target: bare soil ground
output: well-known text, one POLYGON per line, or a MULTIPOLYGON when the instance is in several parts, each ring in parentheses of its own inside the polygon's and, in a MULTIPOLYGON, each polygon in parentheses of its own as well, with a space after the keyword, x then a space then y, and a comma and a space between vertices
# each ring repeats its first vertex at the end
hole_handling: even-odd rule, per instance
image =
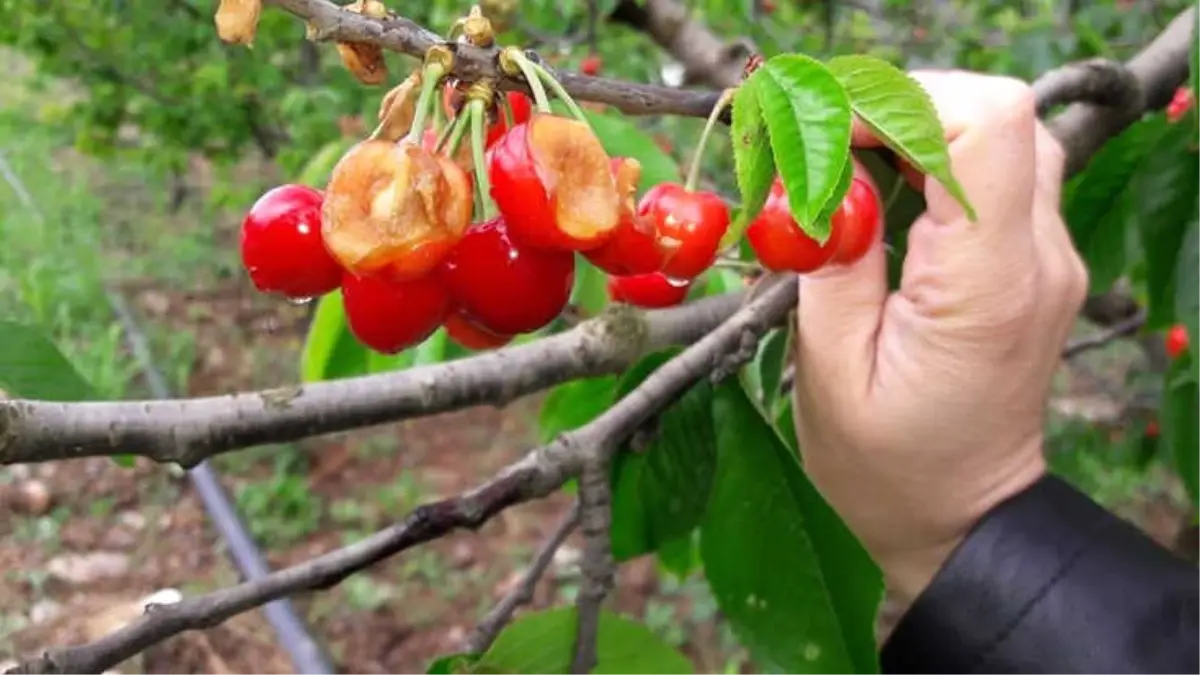
MULTIPOLYGON (((189 481, 147 461, 127 470, 107 459, 89 459, 10 470, 0 492, 13 510, 0 519, 0 605, 12 631, 0 630, 0 657, 96 638, 135 615, 137 600, 162 588, 176 588, 188 595, 237 582, 237 574, 189 481), (48 571, 52 560, 99 552, 115 553, 125 564, 93 572, 97 579, 71 583, 48 571)), ((533 444, 537 398, 527 398, 501 409, 480 408, 299 443, 296 450, 304 464, 301 498, 271 494, 248 515, 266 523, 286 524, 289 508, 297 519, 310 521, 310 531, 281 542, 270 531, 261 536, 273 568, 294 564, 397 520, 418 503, 461 492, 515 458, 533 444)), ((511 585, 542 539, 553 529, 569 500, 562 495, 509 510, 476 532, 459 533, 396 557, 330 591, 298 597, 295 604, 342 672, 422 672, 433 657, 458 650, 476 621, 511 585)), ((128 289, 143 320, 174 330, 193 330, 198 338, 187 393, 195 396, 243 389, 272 371, 288 382, 306 323, 306 309, 270 301, 239 281, 211 291, 187 293, 155 288, 128 289), (269 359, 266 369, 251 359, 269 359)), ((120 672, 292 672, 293 668, 260 610, 207 631, 184 634, 119 667, 120 672)), ((623 566, 615 608, 643 617, 649 605, 664 626, 686 639, 685 649, 711 670, 725 667, 713 620, 694 620, 689 592, 662 593, 653 559, 645 559, 623 566)), ((260 450, 253 462, 217 462, 233 495, 263 483, 287 494, 271 461, 274 448, 260 450)), ((570 540, 552 578, 539 589, 535 607, 559 603, 575 589, 570 540)))

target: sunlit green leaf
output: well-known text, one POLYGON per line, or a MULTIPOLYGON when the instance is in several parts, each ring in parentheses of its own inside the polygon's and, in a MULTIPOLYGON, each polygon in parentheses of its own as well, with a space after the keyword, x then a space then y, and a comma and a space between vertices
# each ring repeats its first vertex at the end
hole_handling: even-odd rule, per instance
POLYGON ((9 397, 36 399, 52 401, 79 401, 91 399, 94 395, 91 385, 85 380, 51 340, 37 327, 0 319, 0 387, 9 397))
POLYGON ((726 233, 722 243, 722 249, 738 240, 747 226, 759 212, 765 202, 776 174, 766 120, 759 103, 759 91, 761 77, 750 77, 739 87, 732 100, 732 120, 730 132, 737 181, 742 203, 740 212, 726 233))
MULTIPOLYGON (((474 667, 475 673, 554 674, 569 672, 578 621, 577 610, 573 607, 563 607, 524 614, 508 625, 474 667)), ((597 665, 589 672, 596 674, 640 673, 687 674, 694 672, 694 668, 687 658, 665 643, 644 625, 605 610, 600 615, 597 644, 597 665)))
POLYGON ((347 377, 364 374, 368 371, 369 352, 351 333, 347 324, 341 292, 337 290, 320 298, 307 335, 301 358, 301 379, 306 383, 347 377))
POLYGON ((820 62, 800 54, 786 54, 769 59, 751 78, 767 127, 776 168, 785 187, 791 212, 803 231, 823 243, 829 238, 830 222, 820 218, 837 189, 848 161, 852 118, 848 98, 840 83, 820 62))
POLYGON ((865 55, 849 55, 832 58, 827 66, 842 84, 855 113, 880 141, 909 161, 916 168, 938 180, 961 205, 970 219, 975 220, 976 214, 961 185, 953 173, 944 130, 932 101, 920 84, 901 70, 883 60, 865 55))

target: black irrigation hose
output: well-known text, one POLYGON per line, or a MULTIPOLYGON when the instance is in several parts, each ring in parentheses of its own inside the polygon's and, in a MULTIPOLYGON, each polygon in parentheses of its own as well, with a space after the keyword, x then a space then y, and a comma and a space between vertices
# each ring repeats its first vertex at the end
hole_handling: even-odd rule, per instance
MULTIPOLYGON (((269 574, 270 570, 260 550, 222 485, 216 472, 207 460, 190 469, 187 473, 213 523, 224 539, 236 566, 245 580, 253 580, 269 574)), ((307 675, 328 675, 335 672, 325 652, 296 613, 290 599, 282 598, 265 604, 263 610, 293 664, 296 673, 307 675)), ((171 398, 171 392, 162 375, 155 366, 146 338, 120 294, 109 291, 108 298, 114 313, 123 325, 129 347, 139 364, 152 395, 160 399, 171 398)))

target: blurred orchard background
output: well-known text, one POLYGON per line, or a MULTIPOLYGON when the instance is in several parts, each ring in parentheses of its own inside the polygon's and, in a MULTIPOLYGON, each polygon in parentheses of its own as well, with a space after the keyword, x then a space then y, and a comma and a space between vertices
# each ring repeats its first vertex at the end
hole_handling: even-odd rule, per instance
MULTIPOLYGON (((217 41, 207 0, 0 1, 0 316, 42 327, 103 399, 149 396, 140 365, 107 299, 114 292, 126 299, 148 339, 153 360, 177 395, 217 394, 296 381, 312 309, 257 294, 240 267, 237 243, 241 215, 263 190, 285 181, 322 186, 333 161, 373 127, 383 87, 364 87, 346 72, 333 49, 306 42, 302 22, 268 6, 253 51, 217 41)), ((136 600, 163 588, 197 593, 236 582, 237 574, 182 472, 143 461, 125 469, 107 458, 0 468, 0 661, 31 646, 93 639, 125 621, 136 600)), ((1096 56, 1125 60, 1189 3, 1178 0, 672 0, 734 52, 872 53, 907 68, 956 66, 1029 78, 1065 62, 1096 56)), ((537 442, 539 399, 515 403, 222 456, 214 464, 273 567, 287 565, 371 532, 423 501, 455 493, 537 442)), ((560 495, 503 513, 475 534, 455 534, 360 573, 332 590, 296 599, 296 607, 343 672, 422 671, 432 657, 452 651, 488 607, 508 589, 567 499, 560 495)), ((1155 452, 1154 373, 1163 366, 1162 333, 1151 333, 1065 361, 1052 406, 1050 452, 1053 469, 1170 546, 1194 518, 1169 458, 1155 452)), ((709 84, 677 63, 637 20, 642 0, 488 0, 502 42, 530 44, 553 66, 574 69, 594 55, 603 75, 644 82, 709 84)), ((700 578, 677 579, 647 558, 622 566, 616 604, 691 656, 703 672, 738 672, 750 667, 700 578)), ((121 672, 287 672, 292 668, 259 610, 207 631, 179 636, 122 665, 121 672)), ((632 120, 683 168, 704 120, 657 117, 632 120)), ((399 13, 442 33, 470 7, 464 0, 390 1, 399 13)), ((575 546, 560 550, 538 605, 567 601, 578 588, 575 546)), ((727 137, 716 135, 704 173, 723 193, 736 194, 727 137)), ((392 84, 412 70, 417 61, 388 53, 392 84)))

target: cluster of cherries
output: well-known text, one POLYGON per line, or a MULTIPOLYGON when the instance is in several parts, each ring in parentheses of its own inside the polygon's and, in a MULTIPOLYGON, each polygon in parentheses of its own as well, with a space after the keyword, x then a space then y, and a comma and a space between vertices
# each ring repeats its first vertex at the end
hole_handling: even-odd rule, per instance
MULTIPOLYGON (((395 141, 371 137, 350 149, 334 169, 324 193, 301 185, 285 185, 268 191, 252 206, 243 223, 241 249, 244 264, 256 288, 301 301, 341 289, 348 326, 360 342, 376 351, 393 354, 423 341, 441 325, 455 342, 472 349, 493 348, 546 326, 563 312, 573 287, 577 253, 610 275, 608 290, 612 300, 647 307, 665 307, 683 302, 694 279, 713 265, 730 222, 729 208, 718 194, 675 183, 660 183, 635 202, 642 166, 632 157, 609 157, 586 122, 534 109, 528 96, 507 93, 507 115, 491 110, 486 131, 486 181, 496 214, 485 204, 483 218, 475 219, 474 182, 486 183, 468 170, 469 160, 449 157, 433 131, 395 141)), ((831 237, 822 245, 805 235, 792 218, 783 186, 777 178, 766 204, 747 229, 747 238, 765 268, 808 273, 828 264, 849 264, 862 257, 880 233, 881 209, 877 193, 866 175, 857 174, 842 204, 833 217, 831 237)), ((461 114, 464 92, 448 83, 441 103, 449 116, 461 114)))

